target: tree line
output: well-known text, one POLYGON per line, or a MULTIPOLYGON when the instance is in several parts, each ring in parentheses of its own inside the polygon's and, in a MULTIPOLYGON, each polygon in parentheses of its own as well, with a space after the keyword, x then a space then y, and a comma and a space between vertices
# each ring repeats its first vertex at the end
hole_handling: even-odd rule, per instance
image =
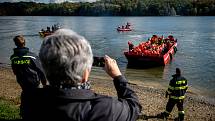
POLYGON ((67 2, 56 4, 58 3, 52 3, 46 4, 44 3, 26 2, 8 3, 10 2, 0 3, 0 15, 3 16, 177 16, 175 15, 183 16, 215 16, 215 0, 102 0, 95 2, 91 3, 87 2, 83 2, 73 3, 67 2))

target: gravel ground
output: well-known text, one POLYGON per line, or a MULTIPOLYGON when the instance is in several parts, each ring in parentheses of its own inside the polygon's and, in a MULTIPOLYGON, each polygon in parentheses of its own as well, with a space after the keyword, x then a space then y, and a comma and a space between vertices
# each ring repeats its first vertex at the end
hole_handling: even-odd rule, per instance
MULTIPOLYGON (((142 112, 145 116, 139 121, 143 120, 154 121, 161 121, 164 119, 157 118, 157 114, 158 114, 165 110, 165 106, 167 102, 167 98, 164 97, 165 91, 166 90, 156 88, 154 87, 145 86, 142 84, 135 82, 135 83, 130 80, 129 80, 131 88, 133 88, 137 94, 143 108, 142 112)), ((215 106, 214 102, 210 102, 206 101, 204 97, 197 96, 196 94, 191 93, 187 92, 186 97, 184 104, 185 110, 185 120, 188 121, 215 121, 215 106)), ((21 90, 19 86, 16 81, 15 77, 11 69, 9 68, 1 67, 0 65, 0 90, 1 88, 0 94, 0 98, 2 98, 16 102, 18 106, 20 102, 19 96, 20 97, 21 90)), ((91 82, 92 86, 92 90, 93 90, 98 93, 106 95, 115 96, 116 96, 116 92, 114 88, 114 86, 111 80, 103 71, 99 72, 94 72, 92 71, 90 78, 90 80, 94 80, 91 82)), ((177 110, 176 106, 175 106, 168 120, 169 121, 174 121, 177 116, 177 110)))

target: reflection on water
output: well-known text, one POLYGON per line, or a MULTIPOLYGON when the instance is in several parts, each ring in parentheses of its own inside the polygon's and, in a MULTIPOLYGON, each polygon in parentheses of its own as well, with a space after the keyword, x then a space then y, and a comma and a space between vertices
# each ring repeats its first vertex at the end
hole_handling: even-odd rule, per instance
POLYGON ((152 82, 150 81, 154 82, 153 81, 157 82, 161 82, 163 81, 162 77, 164 69, 164 67, 153 67, 155 68, 140 69, 136 70, 138 69, 126 69, 125 74, 127 77, 135 80, 142 80, 148 82, 146 81, 152 82))
POLYGON ((200 90, 199 93, 205 95, 215 98, 215 68, 215 47, 215 17, 61 17, 31 16, 33 17, 0 16, 0 33, 1 37, 0 52, 0 63, 10 64, 9 58, 12 53, 12 49, 14 48, 13 37, 18 34, 24 35, 27 41, 27 45, 33 52, 38 53, 40 45, 43 40, 38 33, 41 29, 59 23, 64 28, 69 28, 86 37, 90 42, 95 56, 103 56, 106 54, 116 59, 122 71, 129 80, 136 80, 144 83, 152 83, 160 85, 162 88, 166 88, 172 75, 175 73, 175 68, 177 67, 181 68, 183 74, 188 80, 189 85, 193 88, 200 90), (154 34, 167 36, 172 33, 178 40, 178 50, 171 63, 166 65, 165 67, 157 67, 142 69, 133 69, 127 68, 127 60, 123 54, 128 48, 127 42, 130 40, 136 45, 152 36, 154 34), (117 32, 115 27, 130 22, 134 31, 130 32, 117 32))

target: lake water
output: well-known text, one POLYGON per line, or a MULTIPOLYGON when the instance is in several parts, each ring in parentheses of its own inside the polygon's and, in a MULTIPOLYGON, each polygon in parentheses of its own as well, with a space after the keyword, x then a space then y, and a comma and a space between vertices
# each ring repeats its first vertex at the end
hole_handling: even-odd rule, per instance
POLYGON ((12 53, 12 49, 14 48, 13 37, 16 35, 20 34, 24 35, 27 41, 27 45, 33 52, 38 53, 41 43, 43 39, 39 37, 38 31, 54 24, 59 23, 64 28, 69 28, 84 36, 91 42, 94 55, 99 56, 103 56, 106 54, 116 59, 122 71, 129 80, 135 80, 140 81, 144 84, 158 85, 162 88, 167 88, 169 81, 174 73, 176 67, 181 68, 183 74, 189 81, 190 88, 193 92, 210 98, 214 100, 215 98, 215 25, 215 17, 59 17, 35 16, 31 17, 15 16, 1 16, 0 19, 0 61, 1 65, 11 64, 9 58, 12 53), (151 35, 155 34, 167 36, 171 34, 178 39, 178 50, 171 63, 168 64, 164 67, 158 67, 146 69, 127 69, 127 61, 123 53, 128 47, 127 43, 130 39, 136 46, 139 42, 147 40, 151 35), (119 33, 116 31, 116 27, 125 23, 130 22, 134 31, 130 32, 119 33))

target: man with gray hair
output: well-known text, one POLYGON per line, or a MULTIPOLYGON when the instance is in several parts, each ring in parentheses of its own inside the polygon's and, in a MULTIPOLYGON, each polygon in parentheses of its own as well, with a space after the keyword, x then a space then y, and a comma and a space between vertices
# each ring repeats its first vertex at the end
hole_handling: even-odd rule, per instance
POLYGON ((140 113, 142 108, 134 91, 129 88, 127 81, 122 75, 115 60, 106 55, 104 58, 105 60, 105 70, 109 76, 113 78, 113 81, 117 92, 118 98, 97 94, 90 90, 90 86, 88 82, 88 77, 89 77, 93 61, 93 56, 90 44, 85 38, 77 34, 71 30, 65 29, 58 29, 54 34, 47 37, 42 43, 39 55, 48 80, 50 84, 47 88, 36 89, 31 92, 27 94, 23 97, 25 101, 24 108, 24 113, 25 115, 24 120, 33 121, 45 120, 72 121, 135 121, 140 113))

